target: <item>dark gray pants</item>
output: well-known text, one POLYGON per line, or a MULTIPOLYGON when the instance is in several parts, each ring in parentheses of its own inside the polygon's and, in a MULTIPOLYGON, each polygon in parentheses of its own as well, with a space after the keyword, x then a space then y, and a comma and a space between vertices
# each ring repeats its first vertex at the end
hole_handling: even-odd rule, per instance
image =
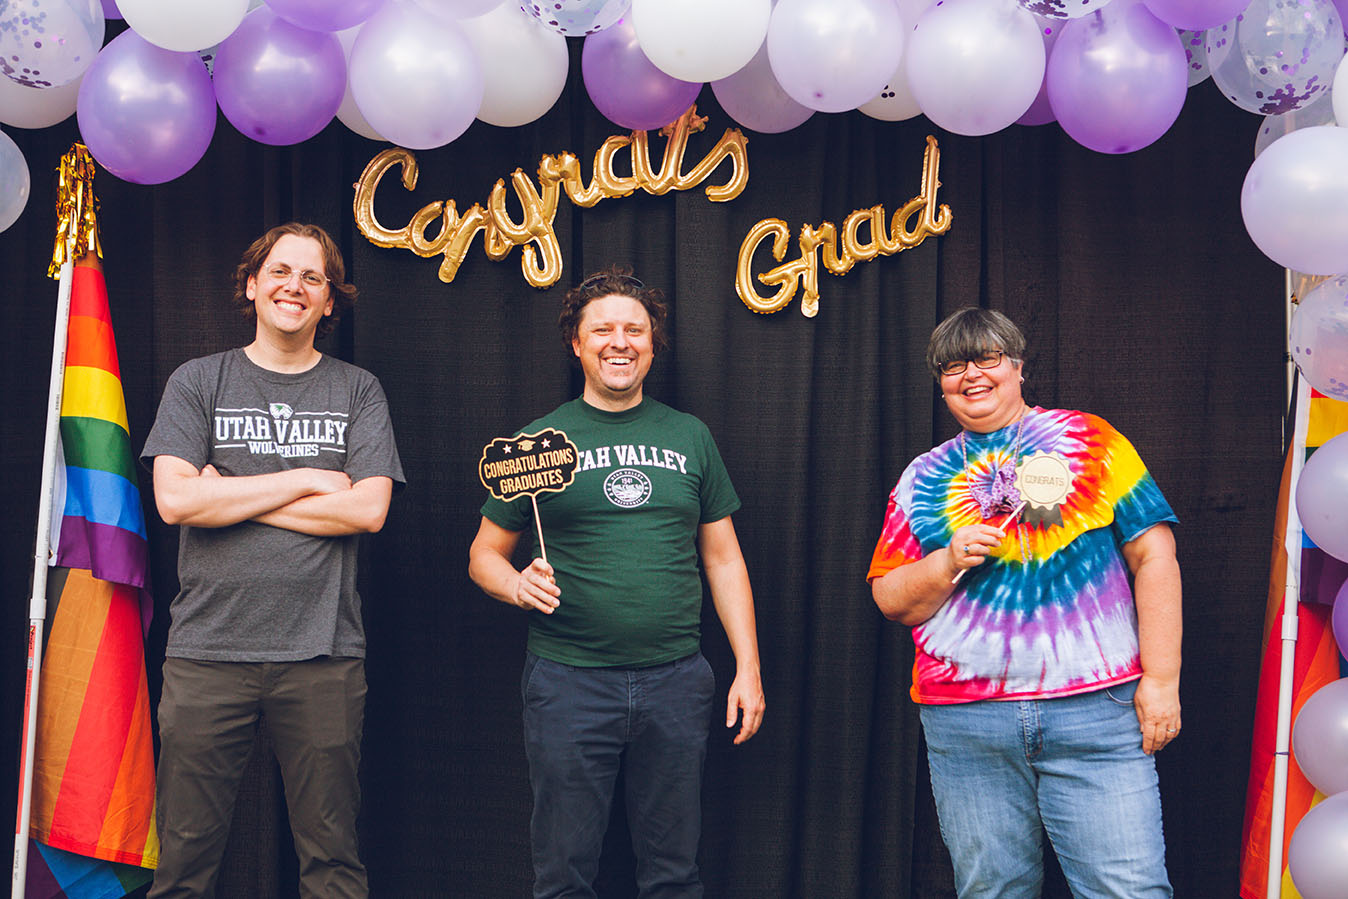
POLYGON ((163 665, 164 685, 158 715, 162 748, 157 771, 157 825, 161 843, 161 859, 149 897, 213 897, 238 788, 249 756, 260 715, 267 718, 281 770, 300 872, 300 895, 308 897, 365 897, 368 893, 366 870, 359 860, 355 825, 360 803, 358 768, 366 686, 362 659, 326 658, 280 663, 213 662, 168 658, 163 665))

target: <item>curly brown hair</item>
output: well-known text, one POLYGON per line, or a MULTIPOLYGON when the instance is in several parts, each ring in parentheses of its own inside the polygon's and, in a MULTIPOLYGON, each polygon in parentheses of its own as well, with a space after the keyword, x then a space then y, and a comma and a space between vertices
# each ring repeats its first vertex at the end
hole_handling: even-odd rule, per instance
POLYGON ((293 235, 312 239, 319 243, 324 261, 324 274, 329 280, 330 294, 333 300, 333 309, 331 314, 320 319, 317 330, 317 337, 325 337, 334 330, 342 314, 353 306, 357 297, 357 287, 345 282, 345 270, 343 257, 336 243, 324 229, 316 225, 296 222, 290 222, 272 228, 248 247, 235 269, 233 302, 246 318, 255 318, 256 312, 254 302, 247 297, 247 283, 250 277, 256 277, 276 242, 285 235, 293 235))
POLYGON ((629 296, 640 302, 650 318, 653 353, 658 354, 668 346, 666 327, 668 307, 660 290, 647 287, 633 275, 630 266, 611 265, 589 276, 567 292, 563 298, 558 324, 562 342, 568 355, 573 355, 573 344, 578 334, 585 307, 593 300, 612 295, 629 296))

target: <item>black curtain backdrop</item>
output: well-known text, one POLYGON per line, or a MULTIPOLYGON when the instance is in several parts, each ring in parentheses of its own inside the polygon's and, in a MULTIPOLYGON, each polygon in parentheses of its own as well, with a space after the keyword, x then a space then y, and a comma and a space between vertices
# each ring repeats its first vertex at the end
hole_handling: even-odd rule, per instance
MULTIPOLYGON (((965 303, 1001 309, 1019 321, 1030 339, 1026 388, 1032 402, 1101 413, 1133 440, 1176 510, 1185 595, 1184 735, 1158 758, 1171 872, 1180 897, 1234 895, 1284 405, 1283 275, 1246 237, 1237 200, 1259 122, 1203 84, 1191 91, 1181 119, 1157 144, 1129 156, 1104 156, 1074 145, 1055 124, 972 139, 944 133, 922 118, 897 124, 823 113, 786 135, 749 134, 749 187, 731 203, 711 204, 699 190, 605 200, 587 211, 562 201, 556 219, 566 269, 559 285, 541 292, 522 281, 518 248, 502 263, 487 259, 478 237, 453 284, 437 280, 438 259, 373 246, 353 226, 351 185, 381 147, 335 124, 297 148, 268 148, 241 137, 222 117, 208 155, 185 177, 149 188, 98 175, 105 263, 135 449, 143 444, 167 376, 185 359, 248 342, 251 328, 228 306, 230 272, 246 244, 271 225, 294 218, 319 222, 340 238, 361 301, 323 348, 376 373, 387 392, 409 484, 395 499, 385 529, 365 542, 360 576, 369 640, 362 844, 375 896, 523 897, 531 882, 527 826, 530 806, 517 699, 526 616, 486 598, 466 577, 466 554, 484 494, 474 471, 482 446, 578 393, 580 383, 555 334, 561 292, 600 265, 625 262, 672 299, 672 348, 655 361, 647 391, 705 420, 717 440, 744 505, 735 517, 754 586, 768 710, 763 731, 742 748, 714 725, 705 782, 703 873, 711 897, 942 897, 954 894, 931 803, 917 713, 909 698, 911 638, 876 612, 864 576, 890 488, 909 459, 955 432, 921 360, 932 327, 965 303), (836 277, 821 271, 819 316, 751 314, 733 291, 737 247, 754 222, 779 216, 793 231, 879 203, 891 212, 918 192, 926 134, 941 141, 941 198, 955 213, 950 233, 836 277)), ((54 167, 78 134, 75 119, 41 132, 10 131, 36 175, 27 211, 0 239, 3 433, 3 610, 11 628, 0 685, 0 765, 15 771, 22 700, 23 649, 56 284, 44 276, 53 241, 54 167)), ((395 228, 424 203, 453 197, 462 211, 518 166, 532 174, 542 153, 576 152, 587 175, 595 148, 618 129, 598 116, 580 86, 578 52, 568 92, 540 122, 512 130, 477 124, 449 147, 417 153, 422 181, 410 195, 388 176, 375 208, 395 228)), ((240 800, 221 896, 294 896, 294 864, 274 764, 257 757, 240 800)), ((155 700, 175 579, 176 533, 155 516, 149 475, 143 474, 157 608, 147 651, 155 700)), ((631 854, 619 805, 603 859, 601 895, 634 896, 631 854)), ((728 644, 708 603, 703 642, 724 696, 734 670, 728 644)), ((699 100, 709 128, 689 141, 690 167, 732 123, 705 89, 699 100)), ((1068 895, 1054 872, 1045 895, 1068 895)), ((760 251, 757 272, 776 264, 760 251)))

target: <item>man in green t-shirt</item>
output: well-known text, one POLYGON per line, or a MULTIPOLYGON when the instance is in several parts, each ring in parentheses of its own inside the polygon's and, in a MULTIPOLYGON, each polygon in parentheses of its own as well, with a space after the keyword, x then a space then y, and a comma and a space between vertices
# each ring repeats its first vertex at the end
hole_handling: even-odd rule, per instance
POLYGON ((536 897, 591 895, 619 766, 624 769, 630 825, 641 895, 702 896, 696 856, 701 829, 700 792, 715 680, 699 650, 702 597, 699 558, 736 660, 736 674, 727 696, 726 727, 741 726, 733 742, 744 743, 759 729, 764 710, 752 595, 746 567, 730 517, 740 504, 709 431, 700 421, 643 395, 642 386, 655 354, 665 345, 666 307, 659 293, 617 268, 592 276, 566 294, 559 322, 564 343, 578 359, 586 380, 582 395, 525 427, 525 434, 548 428, 564 431, 579 450, 574 482, 563 492, 539 495, 537 505, 549 561, 537 557, 521 571, 510 559, 525 532, 536 533, 531 503, 488 500, 470 552, 469 574, 492 597, 530 611, 528 650, 522 681, 525 739, 534 799, 531 827, 536 897))

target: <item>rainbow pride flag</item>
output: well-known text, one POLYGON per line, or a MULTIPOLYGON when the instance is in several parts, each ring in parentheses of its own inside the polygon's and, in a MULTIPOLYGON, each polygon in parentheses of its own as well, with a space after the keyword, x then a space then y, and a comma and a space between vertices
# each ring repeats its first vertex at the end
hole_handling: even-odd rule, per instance
MULTIPOLYGON (((1277 709, 1282 651, 1281 631, 1288 560, 1285 545, 1288 504, 1295 491, 1290 483, 1291 460, 1290 452, 1283 473, 1276 520, 1262 658, 1255 713, 1253 742, 1242 843, 1240 899, 1263 899, 1267 894, 1276 740, 1277 709)), ((1318 689, 1348 673, 1332 631, 1331 604, 1348 575, 1348 563, 1332 558, 1302 534, 1299 602, 1293 683, 1293 720, 1306 700, 1318 689)), ((1301 899, 1286 866, 1288 846, 1296 827, 1305 813, 1324 797, 1307 781, 1292 756, 1288 766, 1281 894, 1286 899, 1301 899)), ((1304 446, 1307 457, 1331 438, 1348 430, 1348 404, 1312 392, 1304 446)))
POLYGON ((91 570, 95 577, 141 588, 147 588, 147 540, 117 355, 103 273, 95 255, 90 253, 74 267, 60 429, 65 468, 56 496, 63 513, 53 516, 54 564, 91 570))
POLYGON ((42 664, 34 761, 27 899, 111 899, 148 882, 160 855, 154 817, 155 784, 151 716, 143 641, 148 606, 146 534, 103 275, 95 253, 89 253, 74 268, 61 423, 65 479, 56 501, 62 510, 58 540, 53 526, 54 568, 48 582, 49 631, 42 664))

